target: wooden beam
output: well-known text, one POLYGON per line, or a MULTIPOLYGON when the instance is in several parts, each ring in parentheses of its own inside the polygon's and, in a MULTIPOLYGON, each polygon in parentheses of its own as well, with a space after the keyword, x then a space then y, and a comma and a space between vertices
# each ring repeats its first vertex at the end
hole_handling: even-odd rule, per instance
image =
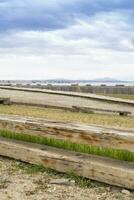
POLYGON ((60 109, 67 111, 77 112, 86 113, 92 114, 95 113, 101 113, 112 114, 110 113, 114 114, 118 114, 123 116, 127 116, 132 114, 132 112, 120 110, 115 110, 105 109, 101 109, 92 107, 88 107, 72 106, 73 107, 67 106, 69 107, 65 106, 61 106, 51 105, 46 104, 30 103, 26 103, 14 101, 11 101, 11 104, 19 105, 32 106, 45 108, 60 109))
POLYGON ((102 113, 115 113, 123 116, 127 116, 132 114, 132 113, 128 111, 118 110, 104 109, 97 108, 91 107, 84 107, 76 106, 72 106, 73 111, 76 112, 74 111, 78 112, 91 113, 97 112, 102 113))
POLYGON ((10 98, 4 98, 0 97, 0 103, 5 105, 9 105, 10 103, 10 98))
POLYGON ((56 105, 58 106, 54 105, 43 104, 33 103, 25 103, 27 102, 23 103, 24 102, 11 101, 11 104, 18 105, 32 106, 33 108, 33 106, 37 107, 46 108, 57 109, 61 109, 66 111, 70 111, 74 112, 74 108, 73 108, 70 106, 66 107, 68 106, 62 106, 58 105, 60 106, 56 105))
POLYGON ((21 91, 30 92, 41 93, 50 94, 66 96, 77 97, 89 99, 101 101, 105 102, 121 104, 127 105, 134 106, 134 100, 125 99, 112 97, 108 96, 101 95, 90 93, 84 93, 65 91, 58 91, 45 89, 29 88, 22 87, 6 86, 0 86, 0 89, 11 90, 21 91))
POLYGON ((125 162, 112 159, 85 154, 72 152, 50 147, 49 147, 42 145, 33 144, 24 142, 20 142, 12 140, 5 139, 1 139, 0 142, 0 155, 12 158, 23 161, 29 163, 40 165, 62 172, 72 172, 80 176, 86 177, 90 179, 95 180, 113 185, 119 186, 125 188, 132 189, 133 191, 134 187, 134 163, 125 162))
POLYGON ((38 135, 46 137, 51 137, 56 139, 67 140, 74 142, 96 146, 104 147, 108 148, 119 149, 130 150, 128 151, 134 152, 134 132, 130 131, 119 130, 100 126, 96 126, 79 124, 66 122, 41 119, 15 116, 5 115, 0 115, 0 130, 6 130, 18 133, 23 133, 27 134, 38 135))

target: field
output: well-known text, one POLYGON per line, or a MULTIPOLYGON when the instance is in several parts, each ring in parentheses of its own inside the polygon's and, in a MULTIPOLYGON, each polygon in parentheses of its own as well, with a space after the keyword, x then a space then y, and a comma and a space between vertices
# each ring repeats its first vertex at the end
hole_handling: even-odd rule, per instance
MULTIPOLYGON (((108 94, 104 96, 107 96, 112 97, 125 99, 134 100, 134 95, 120 94, 108 94)), ((103 93, 103 95, 104 95, 104 94, 103 93)))
POLYGON ((77 113, 69 111, 66 111, 61 109, 43 108, 29 106, 17 105, 9 105, 11 106, 4 105, 0 105, 0 113, 3 114, 10 114, 24 116, 36 117, 50 119, 55 120, 59 120, 73 122, 78 122, 88 124, 94 124, 101 125, 126 129, 134 129, 134 117, 130 117, 114 115, 98 114, 93 114, 81 113, 77 113))
MULTIPOLYGON (((132 112, 132 115, 134 115, 134 106, 132 105, 125 105, 113 102, 101 101, 96 99, 88 98, 83 98, 79 97, 69 96, 54 94, 50 94, 38 92, 20 91, 5 89, 0 89, 0 96, 3 97, 10 97, 11 99, 11 101, 16 102, 27 103, 43 105, 56 106, 68 108, 70 108, 73 106, 77 106, 84 107, 84 106, 103 109, 119 110, 128 111, 132 112)), ((81 95, 83 95, 82 93, 81 95)))
POLYGON ((133 165, 134 159, 133 148, 134 136, 133 138, 134 128, 134 111, 133 102, 118 101, 101 96, 99 97, 91 96, 87 97, 81 96, 77 96, 62 94, 53 94, 45 93, 42 91, 24 91, 5 89, 0 89, 0 93, 1 97, 10 97, 11 101, 11 105, 0 105, 1 122, 0 138, 1 136, 0 147, 1 155, 20 160, 24 162, 40 165, 62 172, 71 172, 76 173, 76 175, 99 181, 105 183, 130 189, 134 189, 133 180, 134 180, 133 165), (84 113, 80 111, 72 110, 72 106, 92 107, 94 108, 111 110, 113 113, 84 113), (132 113, 130 116, 122 116, 113 111, 128 111, 132 113), (126 176, 128 182, 123 183, 126 176), (112 180, 110 175, 108 174, 112 174, 112 180), (58 107, 60 108, 54 108, 54 106, 58 107), (24 155, 28 152, 27 156, 24 155))

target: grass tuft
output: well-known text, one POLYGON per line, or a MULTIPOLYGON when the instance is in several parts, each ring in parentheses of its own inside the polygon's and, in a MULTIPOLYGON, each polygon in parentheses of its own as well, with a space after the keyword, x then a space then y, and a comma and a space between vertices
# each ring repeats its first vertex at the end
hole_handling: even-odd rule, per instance
POLYGON ((42 173, 46 173, 53 176, 55 178, 66 178, 72 180, 74 180, 76 185, 77 185, 83 188, 90 188, 88 187, 92 188, 98 186, 100 183, 102 186, 102 183, 97 182, 84 177, 81 177, 77 175, 72 172, 67 172, 65 173, 56 171, 56 170, 44 167, 44 166, 39 165, 35 165, 27 163, 21 163, 20 161, 19 165, 16 166, 23 171, 22 172, 26 173, 24 174, 33 174, 42 173))
POLYGON ((111 97, 120 98, 130 100, 134 100, 134 95, 124 94, 101 94, 103 95, 111 97))
POLYGON ((75 143, 68 141, 51 138, 46 137, 38 136, 33 135, 16 133, 8 131, 2 131, 1 129, 0 133, 0 137, 4 137, 6 138, 13 139, 21 141, 29 142, 34 143, 41 144, 58 148, 66 150, 69 150, 77 152, 86 153, 100 156, 109 157, 115 159, 122 160, 130 162, 134 162, 134 153, 126 150, 119 150, 108 148, 92 146, 87 145, 83 144, 75 143))

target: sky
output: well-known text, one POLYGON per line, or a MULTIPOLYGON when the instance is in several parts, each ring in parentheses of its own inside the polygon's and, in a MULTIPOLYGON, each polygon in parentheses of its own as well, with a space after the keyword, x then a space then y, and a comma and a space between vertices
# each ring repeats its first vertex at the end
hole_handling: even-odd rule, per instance
POLYGON ((134 0, 33 0, 0 0, 0 79, 2 80, 6 79, 10 80, 15 79, 27 79, 52 79, 56 78, 75 79, 91 79, 107 77, 123 80, 134 80, 134 0))

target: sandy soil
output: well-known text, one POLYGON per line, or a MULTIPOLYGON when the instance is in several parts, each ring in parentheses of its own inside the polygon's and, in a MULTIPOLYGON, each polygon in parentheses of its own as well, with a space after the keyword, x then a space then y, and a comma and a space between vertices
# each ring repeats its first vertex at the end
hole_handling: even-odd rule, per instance
POLYGON ((125 106, 120 104, 104 102, 98 100, 84 99, 84 98, 59 95, 41 93, 31 92, 18 91, 10 90, 0 89, 0 97, 10 97, 12 101, 27 103, 44 104, 49 105, 53 105, 67 107, 72 107, 73 105, 78 106, 86 106, 98 108, 109 109, 120 110, 124 110, 132 112, 134 115, 134 107, 130 106, 125 106))
POLYGON ((59 178, 57 174, 51 174, 45 171, 46 172, 41 172, 39 171, 35 173, 33 173, 32 169, 30 172, 30 165, 26 164, 16 161, 0 157, 0 200, 60 200, 64 199, 65 200, 133 200, 134 198, 134 192, 129 192, 128 190, 128 194, 124 194, 122 193, 122 189, 101 184, 97 184, 93 187, 86 187, 82 188, 80 187, 76 184, 72 186, 58 185, 56 185, 50 184, 50 180, 57 178, 59 178))

